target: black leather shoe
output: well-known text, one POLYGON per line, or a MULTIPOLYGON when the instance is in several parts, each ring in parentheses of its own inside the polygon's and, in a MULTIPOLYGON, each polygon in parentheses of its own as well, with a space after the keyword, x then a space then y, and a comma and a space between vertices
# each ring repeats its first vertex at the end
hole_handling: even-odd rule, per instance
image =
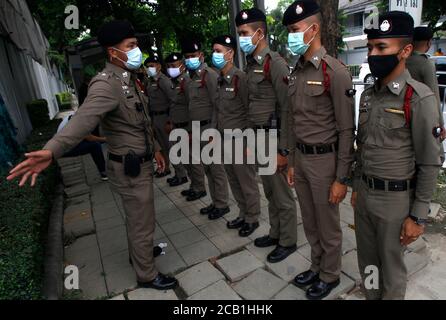
POLYGON ((206 191, 196 192, 198 191, 193 191, 187 196, 186 200, 189 202, 195 201, 206 196, 207 195, 206 191))
POLYGON ((224 208, 216 208, 211 212, 210 212, 208 216, 209 220, 216 220, 222 217, 226 214, 230 212, 229 206, 224 208))
POLYGON ((178 282, 177 279, 159 273, 155 279, 149 282, 142 282, 138 281, 137 283, 139 288, 151 288, 159 290, 167 290, 176 288, 178 286, 178 282))
POLYGON ((173 182, 174 181, 178 180, 179 178, 175 175, 176 176, 167 179, 166 182, 169 184, 173 182))
POLYGON ((278 245, 279 241, 278 239, 274 239, 272 238, 268 235, 255 239, 254 244, 257 247, 264 248, 272 246, 278 245))
POLYGON ((304 272, 300 274, 299 274, 295 277, 293 282, 296 286, 300 287, 304 287, 314 283, 315 282, 319 280, 319 273, 314 272, 310 270, 308 270, 304 272))
POLYGON ((268 262, 273 263, 277 263, 284 260, 286 258, 297 250, 297 246, 296 245, 289 247, 285 247, 278 245, 267 257, 268 262))
POLYGON ((165 171, 163 172, 156 172, 154 176, 156 177, 154 178, 162 178, 167 176, 171 174, 171 171, 165 171))
POLYGON ((259 223, 257 222, 255 223, 244 223, 244 225, 240 228, 239 232, 239 236, 242 237, 247 237, 253 233, 259 226, 259 223))
POLYGON ((180 179, 178 178, 170 183, 169 184, 170 187, 174 187, 182 185, 188 182, 188 181, 187 177, 184 177, 180 179))
POLYGON ((239 217, 232 221, 228 222, 227 223, 227 228, 230 229, 238 229, 242 227, 245 223, 245 220, 239 217))
POLYGON ((327 283, 321 280, 316 281, 312 286, 307 289, 306 293, 306 297, 311 300, 319 300, 324 298, 328 296, 332 290, 340 284, 340 280, 339 279, 335 281, 330 283, 327 283))
POLYGON ((190 188, 182 191, 181 190, 181 195, 186 197, 189 196, 193 191, 194 193, 193 189, 190 188))
POLYGON ((200 214, 205 215, 209 215, 213 210, 214 212, 215 207, 214 204, 212 204, 207 207, 203 208, 200 210, 200 214))

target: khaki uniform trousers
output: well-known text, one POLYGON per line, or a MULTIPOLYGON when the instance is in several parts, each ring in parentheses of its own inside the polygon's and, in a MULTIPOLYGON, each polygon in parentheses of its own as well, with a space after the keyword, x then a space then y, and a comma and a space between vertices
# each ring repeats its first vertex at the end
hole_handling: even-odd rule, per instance
POLYGON ((237 152, 246 155, 245 145, 244 145, 239 141, 242 147, 242 150, 236 150, 236 141, 240 139, 226 139, 225 143, 231 142, 232 146, 224 146, 223 151, 228 147, 232 148, 232 163, 224 165, 230 187, 233 195, 239 208, 239 217, 249 223, 257 223, 260 215, 260 193, 257 180, 256 168, 255 164, 248 164, 245 156, 242 164, 236 164, 236 156, 237 152))
POLYGON ((153 164, 149 161, 141 165, 141 172, 139 176, 135 178, 128 177, 124 173, 124 165, 120 163, 108 160, 107 171, 113 190, 121 196, 124 209, 125 212, 129 252, 138 281, 143 282, 151 281, 157 276, 158 272, 155 266, 155 261, 153 255, 153 240, 155 229, 155 215, 153 185, 153 164))
POLYGON ((295 189, 299 200, 305 234, 311 248, 311 271, 318 272, 321 280, 328 283, 336 281, 340 277, 341 268, 342 246, 342 232, 340 224, 340 219, 339 206, 329 203, 330 189, 336 178, 336 170, 337 154, 334 152, 320 155, 316 154, 302 154, 300 150, 296 150, 295 159, 295 189))
MULTIPOLYGON (((278 170, 272 175, 260 175, 265 195, 268 201, 268 207, 270 226, 269 236, 274 239, 279 239, 279 245, 286 247, 290 247, 296 245, 297 241, 297 213, 296 202, 291 188, 289 187, 286 176, 286 172, 279 172, 278 170)), ((269 154, 269 144, 265 142, 261 136, 257 134, 256 137, 258 147, 265 146, 266 154, 269 154)))
POLYGON ((408 217, 413 199, 414 195, 413 191, 403 191, 399 192, 374 190, 369 189, 365 182, 361 180, 358 189, 358 196, 355 211, 355 230, 357 242, 358 260, 358 265, 363 281, 372 274, 365 273, 367 266, 375 266, 379 272, 379 284, 377 289, 371 288, 363 290, 367 299, 383 299, 387 300, 394 299, 403 300, 406 292, 407 273, 406 266, 404 262, 404 253, 405 247, 400 244, 400 234, 404 220, 408 217))

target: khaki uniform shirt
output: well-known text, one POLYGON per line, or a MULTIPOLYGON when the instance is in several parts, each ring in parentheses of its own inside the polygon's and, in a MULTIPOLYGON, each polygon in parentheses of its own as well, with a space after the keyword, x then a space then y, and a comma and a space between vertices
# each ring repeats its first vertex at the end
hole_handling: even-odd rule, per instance
POLYGON ((154 78, 150 77, 146 84, 146 92, 149 98, 149 112, 169 112, 171 104, 173 103, 175 96, 175 91, 173 87, 172 82, 167 76, 160 72, 154 78))
POLYGON ((436 185, 436 180, 441 163, 440 140, 433 135, 433 129, 439 125, 439 117, 436 97, 427 86, 413 79, 407 70, 396 79, 382 88, 378 84, 365 90, 361 96, 359 113, 359 125, 357 139, 357 148, 354 189, 356 189, 362 175, 379 178, 386 180, 407 180, 416 179, 415 199, 410 213, 415 216, 426 219, 429 209, 429 204, 436 185), (411 112, 410 126, 406 125, 406 121, 403 107, 408 83, 414 88, 413 96, 410 102, 411 112))
POLYGON ((430 61, 427 55, 416 52, 414 52, 411 57, 408 58, 406 62, 406 67, 409 71, 413 79, 422 83, 428 86, 433 92, 438 100, 438 104, 440 113, 440 121, 442 126, 444 126, 444 119, 441 113, 441 104, 439 88, 438 82, 436 74, 436 69, 434 63, 430 61))
POLYGON ((217 98, 218 74, 204 63, 195 72, 190 72, 190 81, 187 85, 187 92, 189 115, 190 121, 204 121, 208 120, 211 121, 213 117, 213 113, 216 106, 217 98))
POLYGON ((289 107, 290 111, 288 119, 290 128, 289 148, 294 151, 297 143, 315 146, 322 145, 338 144, 337 179, 349 177, 351 172, 351 166, 354 160, 353 142, 354 142, 355 117, 351 75, 346 67, 341 63, 327 54, 323 46, 309 61, 299 60, 290 78, 289 89, 289 107), (326 62, 329 79, 329 90, 327 91, 324 84, 324 75, 322 61, 326 62))
POLYGON ((249 103, 248 120, 252 126, 270 126, 270 120, 273 115, 280 120, 280 134, 278 144, 279 149, 286 149, 288 145, 287 143, 288 133, 288 123, 286 119, 288 111, 288 103, 287 98, 289 69, 285 60, 276 52, 267 47, 257 55, 251 55, 247 57, 247 65, 245 71, 248 77, 249 103), (268 55, 270 58, 270 71, 266 75, 264 69, 268 55))
POLYGON ((174 124, 183 123, 189 122, 188 108, 187 89, 188 84, 190 81, 189 75, 185 72, 175 79, 171 80, 174 93, 174 97, 172 103, 170 107, 170 114, 169 112, 170 119, 174 124))
POLYGON ((214 114, 214 126, 217 130, 222 131, 225 129, 245 129, 248 125, 248 119, 247 121, 249 103, 248 98, 247 76, 242 71, 233 66, 225 76, 221 75, 219 79, 218 92, 217 107, 214 114))
POLYGON ((82 106, 60 133, 56 135, 45 145, 44 149, 51 150, 56 159, 61 157, 79 143, 100 123, 107 141, 109 151, 114 154, 125 155, 132 149, 137 155, 143 155, 147 152, 145 135, 147 127, 148 132, 147 139, 155 151, 160 151, 159 145, 154 138, 151 121, 148 115, 147 98, 136 83, 136 75, 113 64, 107 63, 105 69, 93 78, 89 86, 88 95, 82 106), (145 112, 138 111, 137 106, 139 102, 143 104, 145 112))

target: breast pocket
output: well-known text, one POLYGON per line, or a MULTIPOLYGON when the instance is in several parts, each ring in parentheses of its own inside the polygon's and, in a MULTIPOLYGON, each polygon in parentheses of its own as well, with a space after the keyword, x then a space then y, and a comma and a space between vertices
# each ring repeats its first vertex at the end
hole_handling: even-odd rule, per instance
POLYGON ((367 135, 368 129, 368 125, 370 113, 368 109, 365 107, 360 107, 359 110, 358 129, 357 139, 361 142, 364 143, 367 135))
POLYGON ((382 147, 393 148, 397 148, 410 143, 410 134, 411 136, 410 128, 407 127, 404 115, 394 114, 389 113, 382 115, 378 118, 377 124, 379 129, 379 134, 377 135, 377 139, 376 143, 382 147))
POLYGON ((202 85, 200 80, 197 80, 192 82, 191 83, 189 86, 189 96, 191 100, 199 98, 201 95, 203 90, 205 90, 206 89, 201 87, 202 85))
POLYGON ((327 108, 331 103, 330 96, 326 92, 324 85, 314 84, 310 84, 306 83, 304 86, 304 95, 305 99, 303 107, 305 111, 311 112, 313 113, 317 113, 327 108))
POLYGON ((134 96, 129 96, 131 97, 126 97, 123 103, 124 106, 123 111, 125 115, 129 122, 135 125, 139 125, 143 123, 144 123, 143 105, 138 98, 134 96))

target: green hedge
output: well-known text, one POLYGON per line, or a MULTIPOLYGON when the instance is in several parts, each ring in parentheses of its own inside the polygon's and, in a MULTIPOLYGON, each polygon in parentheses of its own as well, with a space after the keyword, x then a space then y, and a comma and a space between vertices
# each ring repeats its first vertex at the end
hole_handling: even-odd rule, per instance
POLYGON ((58 105, 60 110, 64 110, 69 109, 71 108, 71 104, 72 98, 71 93, 67 92, 61 92, 63 93, 56 94, 56 97, 58 105))
MULTIPOLYGON (((29 187, 19 188, 17 181, 9 182, 5 181, 7 172, 0 172, 0 269, 0 300, 18 300, 41 299, 43 269, 44 249, 48 226, 48 220, 52 205, 52 201, 57 179, 57 167, 53 165, 39 176, 37 185, 33 188, 29 187)), ((27 142, 25 147, 28 152, 39 149, 50 139, 57 129, 58 121, 52 121, 44 127, 34 130, 27 142)))
POLYGON ((45 126, 49 123, 50 119, 48 111, 48 104, 46 100, 42 99, 40 100, 36 100, 31 102, 27 104, 27 109, 33 128, 40 128, 45 126))

